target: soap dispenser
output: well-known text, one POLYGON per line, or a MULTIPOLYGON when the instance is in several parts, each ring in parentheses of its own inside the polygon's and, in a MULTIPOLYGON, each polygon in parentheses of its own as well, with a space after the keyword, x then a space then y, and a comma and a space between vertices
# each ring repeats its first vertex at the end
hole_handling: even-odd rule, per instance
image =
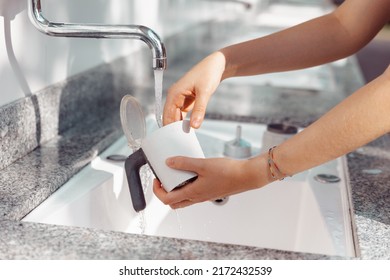
POLYGON ((247 141, 243 139, 242 138, 242 129, 241 125, 238 125, 236 129, 236 135, 235 139, 232 140, 225 143, 224 148, 224 154, 225 156, 237 159, 243 159, 248 158, 252 155, 251 148, 251 144, 247 141))

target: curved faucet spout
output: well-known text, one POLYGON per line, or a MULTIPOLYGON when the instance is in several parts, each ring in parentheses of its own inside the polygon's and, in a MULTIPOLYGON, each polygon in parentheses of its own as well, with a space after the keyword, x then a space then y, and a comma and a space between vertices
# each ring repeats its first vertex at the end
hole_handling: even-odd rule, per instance
POLYGON ((166 51, 163 43, 157 34, 151 29, 145 26, 139 25, 103 25, 81 24, 64 23, 50 22, 42 15, 41 0, 28 0, 29 4, 28 12, 31 21, 37 29, 45 34, 52 36, 61 37, 97 38, 116 39, 125 39, 129 38, 138 39, 146 43, 152 51, 153 57, 153 69, 166 69, 167 65, 166 51))

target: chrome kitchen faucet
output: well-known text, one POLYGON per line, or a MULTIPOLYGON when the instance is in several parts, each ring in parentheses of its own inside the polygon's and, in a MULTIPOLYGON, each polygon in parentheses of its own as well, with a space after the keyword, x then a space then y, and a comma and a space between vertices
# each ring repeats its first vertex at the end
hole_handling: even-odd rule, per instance
POLYGON ((97 38, 116 39, 138 39, 146 43, 152 51, 153 59, 153 69, 158 70, 166 69, 167 65, 166 51, 164 45, 158 35, 153 30, 148 27, 140 25, 104 25, 82 24, 51 22, 44 17, 42 13, 41 4, 41 0, 28 0, 28 12, 31 21, 37 29, 45 34, 52 36, 61 37, 97 38))

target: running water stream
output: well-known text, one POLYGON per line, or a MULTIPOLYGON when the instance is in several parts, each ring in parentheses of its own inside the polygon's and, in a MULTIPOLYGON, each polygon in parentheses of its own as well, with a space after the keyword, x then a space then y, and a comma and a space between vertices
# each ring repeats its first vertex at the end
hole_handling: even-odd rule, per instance
MULTIPOLYGON (((155 84, 155 115, 158 127, 162 128, 162 101, 163 79, 163 70, 154 70, 155 84)), ((143 189, 145 196, 148 190, 148 187, 151 186, 152 172, 149 166, 146 165, 141 168, 140 172, 143 189)), ((146 222, 145 215, 144 211, 139 211, 139 225, 140 233, 144 235, 146 228, 146 222)), ((130 147, 135 151, 141 147, 139 146, 135 147, 130 147)))
POLYGON ((163 70, 156 69, 155 71, 154 69, 155 87, 155 111, 156 119, 157 123, 160 128, 163 126, 162 121, 162 101, 163 81, 163 70))
MULTIPOLYGON (((154 70, 155 86, 155 117, 159 128, 163 127, 162 118, 163 111, 162 102, 163 80, 163 70, 154 70)), ((140 172, 143 189, 145 196, 149 188, 152 184, 151 179, 152 181, 152 172, 149 166, 150 165, 146 165, 141 168, 140 172)), ((147 226, 144 211, 139 211, 139 229, 141 234, 144 234, 147 226)), ((175 210, 178 224, 181 231, 181 223, 179 213, 175 210)), ((140 145, 136 147, 130 147, 135 151, 140 148, 140 145)))
MULTIPOLYGON (((145 165, 140 168, 140 176, 144 194, 146 196, 149 187, 151 187, 152 181, 152 172, 148 164, 145 165)), ((139 229, 141 234, 145 234, 146 227, 147 225, 145 217, 145 213, 144 210, 139 212, 139 229)))
MULTIPOLYGON (((162 119, 163 110, 162 103, 163 80, 163 70, 156 69, 155 71, 154 69, 155 85, 155 114, 157 123, 160 128, 163 126, 162 119)), ((177 210, 175 210, 177 221, 179 226, 179 230, 181 230, 182 226, 180 216, 177 210)), ((143 220, 144 225, 143 223, 142 225, 144 226, 143 231, 145 230, 145 220, 143 220)), ((150 174, 151 176, 151 172, 149 169, 150 174)), ((144 191, 146 191, 145 189, 144 187, 144 191)))

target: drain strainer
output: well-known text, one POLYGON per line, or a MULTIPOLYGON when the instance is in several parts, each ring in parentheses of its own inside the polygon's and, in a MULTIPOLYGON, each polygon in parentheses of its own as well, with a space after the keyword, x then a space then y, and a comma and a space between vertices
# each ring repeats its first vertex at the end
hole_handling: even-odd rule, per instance
POLYGON ((227 202, 229 198, 230 197, 225 197, 217 199, 211 202, 213 203, 213 204, 221 206, 227 203, 227 202))
POLYGON ((314 179, 319 182, 322 183, 336 183, 342 180, 338 177, 339 176, 328 174, 319 174, 315 176, 314 175, 314 179))

